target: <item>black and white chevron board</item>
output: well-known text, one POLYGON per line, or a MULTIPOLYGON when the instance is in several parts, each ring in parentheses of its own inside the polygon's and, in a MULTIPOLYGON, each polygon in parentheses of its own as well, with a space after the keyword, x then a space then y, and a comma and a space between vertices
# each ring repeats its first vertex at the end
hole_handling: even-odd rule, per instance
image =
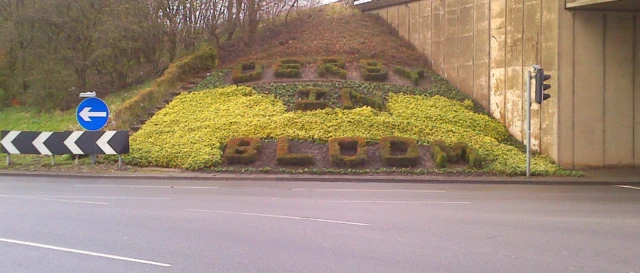
POLYGON ((53 155, 63 155, 67 154, 76 155, 98 155, 102 154, 115 155, 129 154, 129 131, 76 131, 54 132, 16 131, 0 131, 1 152, 9 154, 30 154, 53 155))

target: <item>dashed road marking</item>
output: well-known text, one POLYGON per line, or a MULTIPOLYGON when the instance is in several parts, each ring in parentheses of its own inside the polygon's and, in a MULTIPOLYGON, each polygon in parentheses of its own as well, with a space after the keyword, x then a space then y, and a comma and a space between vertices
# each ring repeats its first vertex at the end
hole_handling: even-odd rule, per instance
POLYGON ((364 223, 352 222, 348 221, 344 221, 324 219, 317 218, 301 217, 292 216, 278 215, 265 214, 251 213, 240 212, 222 211, 208 210, 188 209, 188 211, 203 212, 211 212, 216 213, 233 214, 242 215, 255 216, 275 218, 291 219, 296 220, 303 220, 323 222, 352 225, 363 226, 367 226, 370 224, 364 223))
POLYGON ((117 185, 95 184, 77 184, 74 186, 83 187, 112 187, 133 188, 168 188, 189 189, 217 189, 218 187, 196 186, 174 186, 166 185, 168 186, 160 185, 117 185))
POLYGON ((312 191, 325 191, 346 192, 415 192, 434 193, 443 193, 446 191, 442 190, 395 190, 373 189, 311 189, 295 188, 294 191, 303 191, 307 190, 312 191))
POLYGON ((618 187, 631 189, 640 190, 640 187, 629 186, 625 185, 615 185, 618 187))
POLYGON ((37 197, 18 196, 16 195, 0 195, 0 197, 13 198, 29 199, 34 200, 52 201, 63 202, 79 203, 88 204, 109 205, 109 203, 102 202, 84 201, 75 200, 59 199, 55 198, 37 197))
POLYGON ((471 204, 471 202, 453 201, 406 201, 384 200, 318 200, 314 201, 309 199, 309 202, 314 202, 337 203, 386 203, 409 204, 471 204))

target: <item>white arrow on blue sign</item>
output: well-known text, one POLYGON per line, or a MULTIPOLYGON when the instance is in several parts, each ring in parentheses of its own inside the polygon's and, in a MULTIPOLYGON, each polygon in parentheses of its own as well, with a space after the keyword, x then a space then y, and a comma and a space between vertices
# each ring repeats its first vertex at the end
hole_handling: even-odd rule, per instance
POLYGON ((103 128, 107 123, 110 115, 108 107, 105 102, 98 98, 87 98, 80 103, 77 108, 76 115, 78 123, 86 130, 93 131, 97 131, 103 128))

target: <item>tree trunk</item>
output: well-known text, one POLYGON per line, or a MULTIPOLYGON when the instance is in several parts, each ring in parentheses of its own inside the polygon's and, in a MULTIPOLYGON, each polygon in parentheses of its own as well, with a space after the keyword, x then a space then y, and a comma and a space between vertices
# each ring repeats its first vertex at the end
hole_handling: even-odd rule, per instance
MULTIPOLYGON (((226 39, 226 41, 230 41, 233 37, 236 31, 240 21, 240 17, 243 5, 243 0, 236 0, 236 5, 235 16, 232 16, 231 12, 230 15, 231 16, 233 20, 232 21, 231 28, 228 33, 226 39)), ((230 3, 234 0, 229 0, 230 3)))

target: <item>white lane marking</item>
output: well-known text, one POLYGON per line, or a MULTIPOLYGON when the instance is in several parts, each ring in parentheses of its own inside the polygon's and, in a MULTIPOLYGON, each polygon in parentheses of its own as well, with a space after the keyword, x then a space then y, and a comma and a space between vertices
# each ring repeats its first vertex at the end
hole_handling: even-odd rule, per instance
POLYGON ((311 202, 315 202, 336 203, 386 203, 409 204, 471 204, 471 202, 446 201, 404 201, 382 200, 318 200, 314 201, 312 200, 308 200, 311 202))
POLYGON ((91 184, 78 184, 74 186, 85 187, 113 187, 134 188, 172 188, 193 189, 217 189, 218 187, 195 186, 171 186, 149 185, 105 185, 95 184, 97 185, 91 184))
POLYGON ((640 187, 629 186, 625 185, 617 185, 617 187, 626 188, 640 190, 640 187))
POLYGON ((342 224, 362 226, 367 226, 370 224, 364 223, 353 222, 333 220, 315 218, 303 217, 288 216, 280 215, 260 214, 256 213, 232 212, 228 211, 201 210, 195 209, 187 209, 188 211, 203 212, 223 213, 228 214, 246 215, 251 216, 259 216, 264 217, 279 218, 299 220, 304 220, 324 222, 342 224))
POLYGON ((90 204, 109 205, 109 203, 99 202, 85 201, 69 200, 53 198, 39 197, 32 197, 13 195, 0 195, 0 197, 15 198, 29 199, 36 200, 52 201, 65 202, 79 203, 90 204))
POLYGON ((117 199, 138 200, 171 200, 171 198, 158 198, 130 197, 126 197, 104 196, 42 196, 22 195, 15 195, 20 197, 41 198, 67 198, 88 199, 117 199))
POLYGON ((99 253, 80 250, 67 248, 35 243, 2 238, 0 238, 0 242, 3 242, 16 244, 36 247, 55 250, 74 253, 87 255, 107 258, 132 262, 147 264, 165 267, 171 267, 171 264, 160 263, 152 261, 142 260, 138 259, 99 253))
POLYGON ((328 191, 349 192, 420 192, 439 193, 443 193, 446 191, 440 190, 391 190, 369 189, 293 189, 291 190, 298 191, 308 190, 315 191, 328 191))

